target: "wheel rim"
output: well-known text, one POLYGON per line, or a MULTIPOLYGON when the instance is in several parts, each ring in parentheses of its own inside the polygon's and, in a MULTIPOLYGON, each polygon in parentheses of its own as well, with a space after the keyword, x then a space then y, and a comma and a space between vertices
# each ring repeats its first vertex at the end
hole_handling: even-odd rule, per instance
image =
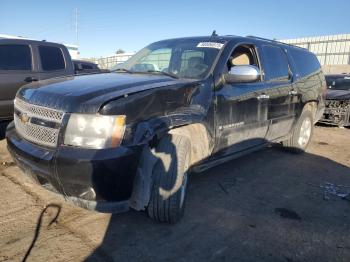
POLYGON ((310 139, 311 135, 311 130, 312 126, 311 121, 309 118, 305 118, 302 123, 301 125, 299 137, 298 142, 299 146, 302 148, 306 147, 310 139))

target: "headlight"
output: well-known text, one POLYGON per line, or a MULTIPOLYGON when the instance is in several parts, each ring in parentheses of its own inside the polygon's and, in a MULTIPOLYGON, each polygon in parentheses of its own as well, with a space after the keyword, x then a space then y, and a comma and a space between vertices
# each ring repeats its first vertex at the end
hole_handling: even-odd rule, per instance
POLYGON ((96 149, 109 148, 115 147, 119 146, 123 138, 125 130, 125 115, 113 116, 94 115, 88 114, 71 114, 68 123, 65 133, 64 144, 74 146, 96 149))

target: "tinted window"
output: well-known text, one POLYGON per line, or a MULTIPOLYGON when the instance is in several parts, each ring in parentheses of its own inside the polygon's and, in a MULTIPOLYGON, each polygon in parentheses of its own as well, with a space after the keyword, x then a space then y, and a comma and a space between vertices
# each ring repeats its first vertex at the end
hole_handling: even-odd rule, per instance
POLYGON ((76 71, 80 70, 79 64, 75 62, 74 63, 74 70, 76 71))
POLYGON ((301 49, 300 50, 292 48, 290 50, 290 54, 292 55, 293 59, 294 62, 301 77, 306 76, 320 69, 320 64, 318 60, 315 55, 309 52, 305 51, 301 49))
POLYGON ((31 70, 32 68, 31 51, 28 45, 0 45, 0 70, 31 70))
POLYGON ((92 65, 84 64, 82 64, 82 69, 88 69, 86 70, 94 69, 92 65))
POLYGON ((266 80, 275 81, 288 80, 289 76, 289 70, 288 61, 286 55, 283 50, 279 47, 271 46, 263 46, 263 61, 265 73, 266 77, 265 78, 266 80))
POLYGON ((59 48, 47 46, 39 46, 39 52, 41 60, 42 68, 45 71, 49 71, 60 70, 65 69, 65 63, 63 55, 61 49, 59 48))
POLYGON ((343 90, 350 90, 350 76, 348 76, 330 77, 326 76, 327 85, 328 89, 343 90))

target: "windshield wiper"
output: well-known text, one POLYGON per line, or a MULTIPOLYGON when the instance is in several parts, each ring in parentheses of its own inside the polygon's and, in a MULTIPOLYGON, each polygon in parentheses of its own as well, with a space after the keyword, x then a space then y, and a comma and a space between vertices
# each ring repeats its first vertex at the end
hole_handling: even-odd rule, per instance
POLYGON ((152 70, 148 70, 147 73, 157 73, 161 74, 174 78, 179 79, 179 76, 175 75, 175 74, 162 71, 152 70))
POLYGON ((124 68, 119 68, 117 69, 109 71, 112 72, 124 72, 132 74, 135 72, 124 68))

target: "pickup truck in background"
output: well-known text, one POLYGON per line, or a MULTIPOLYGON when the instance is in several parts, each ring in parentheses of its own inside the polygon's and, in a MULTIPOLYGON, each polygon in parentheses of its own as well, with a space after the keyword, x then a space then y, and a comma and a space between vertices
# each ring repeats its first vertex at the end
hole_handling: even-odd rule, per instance
POLYGON ((100 69, 97 65, 91 62, 80 60, 72 60, 68 50, 64 45, 50 42, 21 39, 0 39, 0 129, 0 139, 4 138, 6 127, 13 118, 13 101, 19 88, 29 83, 43 80, 51 78, 87 74, 104 73, 108 73, 109 70, 100 69))
POLYGON ((68 50, 64 45, 42 41, 38 41, 22 39, 0 39, 0 121, 9 120, 13 119, 13 101, 19 88, 26 84, 38 81, 56 77, 74 75, 74 67, 68 50))
POLYGON ((13 101, 19 88, 26 84, 42 80, 64 76, 71 76, 75 73, 73 64, 69 52, 65 46, 60 44, 43 41, 39 41, 22 39, 0 39, 0 121, 2 126, 8 121, 13 119, 13 101))

